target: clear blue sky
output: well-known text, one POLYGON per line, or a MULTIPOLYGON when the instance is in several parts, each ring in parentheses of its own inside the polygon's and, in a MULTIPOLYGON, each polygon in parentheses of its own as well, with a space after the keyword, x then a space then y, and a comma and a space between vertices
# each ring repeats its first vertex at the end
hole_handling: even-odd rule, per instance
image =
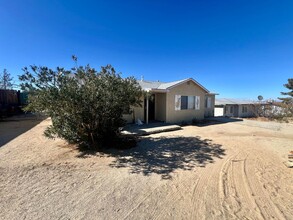
POLYGON ((293 77, 293 1, 271 0, 261 1, 238 0, 224 1, 174 1, 170 0, 162 1, 157 0, 139 1, 116 1, 106 0, 102 1, 22 0, 0 1, 0 72, 6 67, 15 77, 22 73, 21 68, 33 64, 53 67, 60 66, 68 68, 74 66, 70 55, 75 54, 79 59, 79 65, 89 64, 94 67, 98 68, 103 65, 111 64, 125 76, 133 75, 138 78, 143 75, 144 79, 166 81, 171 81, 192 77, 198 81, 210 90, 220 93, 220 97, 243 98, 255 98, 259 95, 263 95, 265 99, 279 97, 281 91, 286 91, 283 85, 288 79, 293 77))

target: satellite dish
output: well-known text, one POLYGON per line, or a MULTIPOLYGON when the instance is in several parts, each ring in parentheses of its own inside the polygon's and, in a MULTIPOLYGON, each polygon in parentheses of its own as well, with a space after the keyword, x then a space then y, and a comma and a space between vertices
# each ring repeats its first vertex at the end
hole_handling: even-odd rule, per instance
POLYGON ((259 101, 263 100, 263 96, 259 95, 258 98, 259 101))

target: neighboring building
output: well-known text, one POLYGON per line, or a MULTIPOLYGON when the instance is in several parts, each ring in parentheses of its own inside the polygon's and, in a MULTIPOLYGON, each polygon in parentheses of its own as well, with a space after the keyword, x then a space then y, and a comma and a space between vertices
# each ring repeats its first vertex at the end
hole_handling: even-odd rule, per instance
POLYGON ((192 78, 166 83, 155 81, 143 81, 145 80, 138 81, 143 90, 146 92, 146 96, 142 98, 142 107, 135 107, 132 114, 123 116, 129 123, 138 121, 138 119, 147 123, 150 121, 161 121, 171 123, 179 123, 183 121, 190 121, 195 118, 200 120, 206 117, 210 117, 214 116, 214 110, 215 96, 216 94, 212 93, 192 78))
POLYGON ((257 110, 258 110, 257 106, 261 105, 260 104, 259 102, 249 100, 235 99, 220 98, 215 100, 215 116, 239 117, 242 118, 247 117, 251 117, 256 116, 257 110))

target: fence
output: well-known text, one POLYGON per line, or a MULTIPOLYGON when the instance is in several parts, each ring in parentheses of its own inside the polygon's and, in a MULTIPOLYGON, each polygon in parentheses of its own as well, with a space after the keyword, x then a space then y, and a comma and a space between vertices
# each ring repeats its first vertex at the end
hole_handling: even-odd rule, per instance
POLYGON ((19 92, 21 91, 11 90, 5 90, 1 89, 0 92, 0 117, 12 115, 16 114, 20 112, 21 112, 21 106, 25 105, 27 102, 27 93, 19 92))

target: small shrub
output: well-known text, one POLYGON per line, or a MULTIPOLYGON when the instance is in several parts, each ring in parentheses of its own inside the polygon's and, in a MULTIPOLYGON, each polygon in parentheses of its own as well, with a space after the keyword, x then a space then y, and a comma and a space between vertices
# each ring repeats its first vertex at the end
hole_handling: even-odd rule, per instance
POLYGON ((193 118, 191 122, 193 124, 191 125, 195 125, 198 124, 199 120, 198 122, 197 118, 193 118))
POLYGON ((182 122, 181 120, 180 126, 187 126, 189 124, 187 122, 183 120, 182 122))

